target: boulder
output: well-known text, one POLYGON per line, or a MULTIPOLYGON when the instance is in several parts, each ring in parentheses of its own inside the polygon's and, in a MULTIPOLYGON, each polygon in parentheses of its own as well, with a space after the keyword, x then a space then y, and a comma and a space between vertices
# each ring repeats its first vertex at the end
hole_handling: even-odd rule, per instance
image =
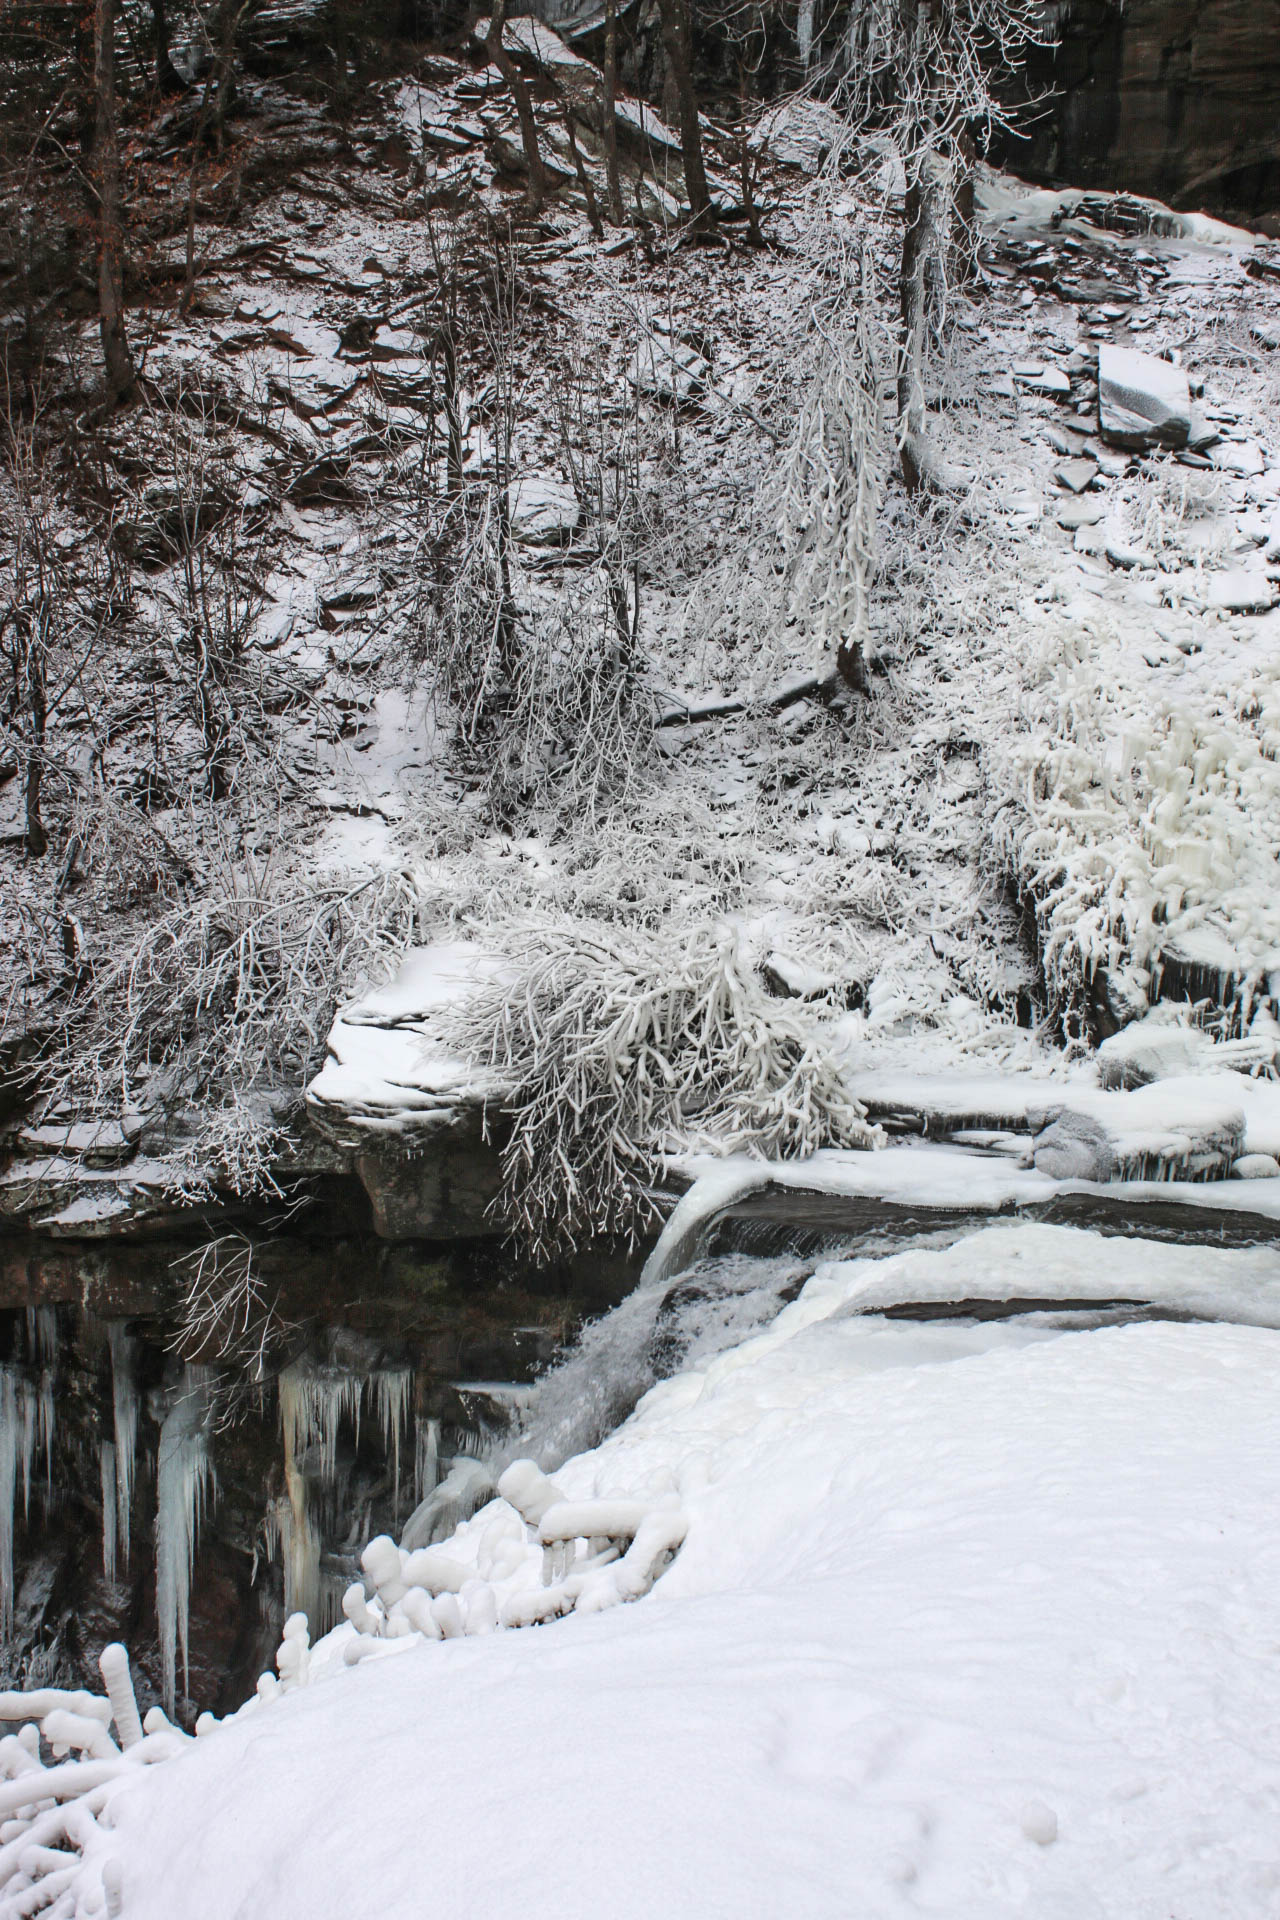
POLYGON ((1060 1109, 1048 1116, 1048 1122, 1033 1141, 1032 1158, 1035 1168, 1053 1178, 1107 1182, 1114 1172, 1114 1151, 1106 1127, 1087 1114, 1060 1109))
POLYGON ((1232 1164, 1231 1177, 1239 1179, 1257 1179, 1280 1178, 1280 1162, 1270 1154, 1260 1153, 1243 1155, 1232 1164))
POLYGON ((1158 358, 1132 349, 1105 344, 1099 350, 1099 427, 1102 438, 1113 446, 1139 452, 1158 446, 1176 449, 1187 446, 1192 429, 1192 404, 1186 371, 1158 358))

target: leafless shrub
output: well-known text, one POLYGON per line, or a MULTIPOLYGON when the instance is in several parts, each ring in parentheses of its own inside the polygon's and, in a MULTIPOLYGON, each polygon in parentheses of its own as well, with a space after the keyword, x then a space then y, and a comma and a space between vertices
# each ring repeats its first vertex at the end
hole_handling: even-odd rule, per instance
POLYGON ((177 1329, 170 1345, 189 1359, 194 1353, 232 1366, 251 1383, 258 1384, 266 1378, 269 1358, 292 1329, 279 1312, 279 1290, 268 1283, 258 1264, 254 1242, 246 1234, 231 1232, 211 1239, 178 1258, 172 1265, 181 1290, 177 1329))
POLYGON ((217 1190, 281 1193, 275 1170, 299 1087, 318 1066, 338 1000, 383 956, 398 954, 413 936, 418 896, 400 874, 378 874, 357 885, 312 885, 245 856, 210 875, 201 896, 176 903, 108 952, 88 954, 88 981, 63 1018, 49 1050, 47 1081, 52 1098, 70 1098, 86 1114, 146 1109, 162 1131, 164 1116, 199 1111, 194 1127, 170 1142, 167 1157, 176 1187, 193 1196, 217 1190))
POLYGON ((513 1232, 543 1258, 591 1236, 637 1235, 656 1218, 649 1185, 665 1151, 698 1148, 785 1157, 808 1153, 823 1145, 868 1146, 877 1137, 840 1078, 812 1007, 770 998, 730 929, 610 928, 530 918, 507 935, 517 966, 515 984, 483 990, 458 1013, 453 1039, 505 1088, 502 1210, 513 1232))

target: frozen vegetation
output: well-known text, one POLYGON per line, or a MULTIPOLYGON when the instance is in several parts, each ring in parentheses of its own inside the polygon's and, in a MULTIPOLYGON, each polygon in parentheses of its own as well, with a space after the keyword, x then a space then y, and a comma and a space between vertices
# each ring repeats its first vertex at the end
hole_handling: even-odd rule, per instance
MULTIPOLYGON (((157 216, 148 270, 184 289, 154 320, 128 406, 83 410, 82 370, 108 326, 61 317, 0 473, 9 700, 0 750, 0 1076, 35 1099, 5 1130, 0 1222, 76 1244, 167 1229, 205 1236, 176 1266, 170 1361, 158 1382, 113 1320, 88 1479, 108 1582, 127 1569, 141 1489, 152 1504, 162 1705, 140 1716, 122 1647, 102 1654, 103 1693, 40 1686, 1 1697, 0 1920, 342 1919, 499 1911, 622 1915, 1257 1920, 1277 1910, 1276 1507, 1280 1180, 1280 401, 1277 249, 1248 232, 1123 194, 1036 191, 973 160, 970 125, 999 126, 984 59, 1013 61, 1050 28, 1031 0, 959 8, 852 10, 851 82, 720 122, 680 99, 677 130, 543 22, 492 14, 333 118, 273 81, 246 81, 237 110, 294 159, 215 229, 196 190, 204 145, 222 157, 225 76, 205 81, 183 233, 157 216), (598 1242, 653 1243, 638 1286, 525 1388, 487 1382, 490 1422, 465 1446, 375 1343, 306 1351, 265 1290, 245 1225, 348 1177, 425 1190, 458 1143, 493 1175, 461 1231, 503 1234, 544 1264, 598 1242), (279 1478, 254 1556, 279 1565, 287 1619, 275 1662, 244 1705, 185 1730, 191 1600, 218 1430, 241 1393, 279 1413, 279 1478), (716 1225, 771 1188, 915 1227, 909 1250, 845 1259, 715 1252, 716 1225), (385 1455, 391 1532, 374 1533, 339 1458, 364 1421, 385 1455), (1108 1233, 975 1217, 1075 1209, 1108 1233)), ((52 1317, 32 1309, 0 1378, 0 1637, 13 1626, 16 1532, 57 1438, 52 1317)), ((164 119, 136 130, 135 197, 174 195, 164 119)), ((816 86, 824 31, 807 7, 795 43, 816 86)), ((424 1205, 392 1239, 444 1234, 424 1205)))

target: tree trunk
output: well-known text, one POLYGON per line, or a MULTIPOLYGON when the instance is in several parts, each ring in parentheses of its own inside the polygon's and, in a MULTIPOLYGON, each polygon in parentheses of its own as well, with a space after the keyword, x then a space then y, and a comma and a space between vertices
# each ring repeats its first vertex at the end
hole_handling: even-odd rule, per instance
POLYGON ((528 207, 531 214, 539 214, 545 202, 547 191, 546 176, 541 157, 536 121, 527 83, 502 41, 506 15, 506 0, 494 0, 486 44, 487 55, 500 71, 514 99, 521 129, 522 143, 529 177, 528 207))
POLYGON ((604 234, 593 186, 584 164, 577 144, 572 107, 566 102, 564 108, 564 122, 573 164, 584 198, 589 222, 594 238, 603 239, 604 234))
POLYGON ((48 840, 41 813, 44 743, 47 720, 43 618, 38 620, 38 632, 29 636, 25 661, 26 694, 30 729, 30 749, 24 778, 24 849, 30 856, 40 858, 48 849, 48 840))
POLYGON ((946 282, 946 244, 953 189, 952 168, 934 153, 926 151, 909 162, 899 286, 901 333, 898 379, 898 436, 902 476, 909 493, 926 486, 942 493, 964 489, 974 477, 967 470, 949 465, 932 447, 927 433, 924 382, 925 357, 929 331, 942 311, 946 282))
POLYGON ((690 23, 686 0, 658 0, 662 40, 678 102, 681 141, 686 191, 691 213, 690 230, 696 233, 708 231, 714 224, 714 213, 707 183, 696 94, 693 83, 690 23))
POLYGON ((172 62, 167 4, 167 0, 149 0, 153 24, 154 74, 156 87, 162 94, 183 91, 183 83, 172 62))
POLYGON ((107 393, 112 402, 125 398, 131 390, 135 376, 125 328, 123 286, 124 240, 120 156, 115 94, 114 55, 116 0, 94 0, 94 70, 95 120, 93 162, 93 186, 96 196, 96 215, 100 328, 107 393))
POLYGON ((606 0, 605 25, 605 53, 603 73, 604 107, 603 132, 611 219, 615 225, 622 226, 625 218, 618 163, 616 111, 617 85, 617 0, 606 0))

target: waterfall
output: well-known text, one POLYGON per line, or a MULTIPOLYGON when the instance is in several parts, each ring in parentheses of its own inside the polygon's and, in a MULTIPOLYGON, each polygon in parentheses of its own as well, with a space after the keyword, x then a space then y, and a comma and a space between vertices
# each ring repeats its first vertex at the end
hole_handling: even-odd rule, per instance
POLYGON ((204 1505, 214 1491, 214 1475, 208 1449, 208 1369, 189 1366, 162 1422, 157 1457, 156 1589, 165 1709, 172 1714, 175 1706, 177 1650, 182 1649, 184 1694, 188 1685, 188 1628, 190 1587, 197 1533, 204 1505))
MULTIPOLYGON (((358 1444, 361 1413, 367 1397, 393 1470, 393 1506, 399 1510, 402 1441, 408 1422, 415 1373, 408 1367, 371 1369, 317 1362, 305 1356, 280 1372, 278 1383, 287 1506, 280 1516, 280 1538, 284 1567, 286 1613, 304 1612, 314 1633, 325 1630, 328 1599, 321 1570, 322 1534, 314 1508, 313 1487, 328 1491, 337 1477, 339 1428, 346 1419, 358 1444)), ((415 1456, 415 1478, 420 1469, 415 1456)))

